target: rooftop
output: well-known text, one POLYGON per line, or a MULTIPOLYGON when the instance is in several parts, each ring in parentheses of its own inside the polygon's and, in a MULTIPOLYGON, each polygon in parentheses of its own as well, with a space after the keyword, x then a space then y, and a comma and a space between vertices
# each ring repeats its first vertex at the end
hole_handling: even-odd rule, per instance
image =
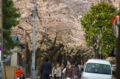
POLYGON ((15 41, 19 41, 18 36, 16 35, 11 35, 12 40, 15 41))
MULTIPOLYGON (((19 39, 17 35, 11 35, 12 40, 15 41, 19 41, 19 39)), ((19 42, 18 44, 22 46, 24 46, 26 44, 19 42)))
POLYGON ((106 64, 110 64, 110 62, 106 60, 100 59, 90 59, 85 63, 95 63, 106 64))

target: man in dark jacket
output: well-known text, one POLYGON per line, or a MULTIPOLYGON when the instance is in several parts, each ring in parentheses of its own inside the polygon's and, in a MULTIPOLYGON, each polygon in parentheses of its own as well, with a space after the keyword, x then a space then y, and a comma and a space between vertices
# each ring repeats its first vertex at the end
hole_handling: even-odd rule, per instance
POLYGON ((45 62, 43 62, 41 67, 40 71, 42 78, 43 79, 49 79, 49 75, 51 72, 51 68, 52 70, 51 64, 47 61, 50 59, 46 58, 45 57, 45 62))

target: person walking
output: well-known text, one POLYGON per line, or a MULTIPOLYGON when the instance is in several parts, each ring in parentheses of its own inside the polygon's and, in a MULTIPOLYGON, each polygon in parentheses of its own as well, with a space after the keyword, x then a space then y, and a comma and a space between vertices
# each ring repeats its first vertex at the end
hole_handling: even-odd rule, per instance
POLYGON ((64 72, 63 74, 64 67, 65 66, 61 65, 61 78, 59 79, 64 79, 64 72))
POLYGON ((57 69, 56 64, 52 69, 52 79, 55 79, 56 77, 56 67, 57 69))
POLYGON ((18 65, 15 70, 15 79, 20 79, 21 78, 22 70, 21 70, 19 65, 18 65))
POLYGON ((81 77, 79 68, 77 64, 75 64, 75 65, 72 69, 72 75, 73 79, 80 79, 80 77, 81 77))
POLYGON ((66 66, 62 71, 62 79, 64 79, 65 78, 66 66))
POLYGON ((54 68, 53 66, 52 73, 52 77, 55 79, 60 79, 61 75, 61 68, 58 62, 57 64, 54 68))
POLYGON ((50 76, 51 70, 52 68, 51 63, 48 62, 49 59, 47 58, 45 58, 45 62, 43 62, 40 69, 41 77, 43 79, 49 79, 49 74, 50 76))
POLYGON ((72 79, 73 78, 72 75, 72 66, 70 62, 69 61, 65 71, 65 75, 66 79, 72 79))

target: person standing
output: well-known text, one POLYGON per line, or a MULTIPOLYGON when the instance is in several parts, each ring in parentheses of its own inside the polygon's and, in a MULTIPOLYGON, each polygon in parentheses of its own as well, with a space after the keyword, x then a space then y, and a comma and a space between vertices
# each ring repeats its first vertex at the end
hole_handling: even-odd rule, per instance
POLYGON ((72 66, 70 62, 69 61, 65 71, 65 75, 66 79, 72 79, 73 78, 72 75, 72 66))
POLYGON ((15 70, 15 79, 19 78, 20 79, 21 78, 22 70, 21 70, 19 65, 18 65, 15 70))
POLYGON ((61 75, 61 68, 58 62, 57 64, 54 68, 53 66, 52 73, 52 77, 55 79, 60 79, 61 75))
POLYGON ((49 79, 49 74, 50 76, 51 70, 52 68, 51 63, 48 62, 49 59, 47 58, 45 58, 45 62, 42 63, 40 71, 42 78, 43 79, 49 79))
POLYGON ((72 69, 72 73, 73 79, 79 79, 81 77, 79 68, 77 64, 75 64, 75 65, 72 69))

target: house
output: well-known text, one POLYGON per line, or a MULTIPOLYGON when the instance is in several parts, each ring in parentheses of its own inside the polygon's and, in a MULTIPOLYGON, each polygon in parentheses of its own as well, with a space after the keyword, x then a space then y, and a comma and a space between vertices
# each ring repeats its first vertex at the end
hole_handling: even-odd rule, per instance
MULTIPOLYGON (((19 65, 22 66, 24 62, 23 63, 22 56, 24 52, 22 52, 24 48, 25 44, 22 43, 18 43, 18 46, 14 47, 14 49, 11 49, 11 51, 13 54, 9 56, 8 57, 9 61, 7 61, 6 65, 11 66, 15 66, 19 65)), ((14 41, 18 41, 19 42, 19 39, 17 35, 11 35, 12 40, 14 41)))
POLYGON ((15 48, 14 46, 14 49, 9 50, 12 52, 12 55, 5 55, 3 56, 7 58, 5 59, 3 59, 4 64, 3 68, 4 66, 3 70, 4 70, 3 74, 4 73, 2 77, 4 78, 2 79, 6 78, 5 79, 9 78, 10 79, 14 79, 15 75, 14 72, 16 68, 17 65, 20 65, 23 72, 24 74, 25 72, 25 63, 26 65, 25 60, 22 59, 23 56, 25 52, 23 52, 23 50, 25 46, 25 44, 19 42, 19 40, 17 35, 11 35, 12 40, 14 41, 18 41, 19 43, 18 44, 15 48))

